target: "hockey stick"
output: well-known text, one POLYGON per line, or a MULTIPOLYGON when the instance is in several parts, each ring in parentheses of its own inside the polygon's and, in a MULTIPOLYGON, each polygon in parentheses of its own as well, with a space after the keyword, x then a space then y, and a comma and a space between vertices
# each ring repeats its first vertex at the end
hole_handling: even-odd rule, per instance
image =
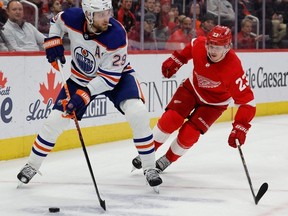
MULTIPOLYGON (((79 124, 78 119, 77 121, 75 110, 73 113, 74 118, 73 118, 78 134, 85 157, 90 173, 93 181, 97 196, 101 207, 106 211, 106 207, 105 200, 102 200, 100 196, 100 195, 96 182, 92 168, 87 151, 85 145, 81 130, 79 124)), ((70 99, 70 95, 66 81, 65 77, 64 79, 64 74, 62 69, 62 65, 59 59, 57 59, 57 62, 58 66, 62 79, 63 84, 67 98, 70 99)))
POLYGON ((254 190, 252 184, 252 183, 248 170, 244 157, 243 153, 241 149, 240 144, 238 139, 236 139, 236 143, 241 157, 242 163, 244 167, 245 172, 247 177, 250 188, 254 199, 255 204, 257 205, 259 201, 266 192, 268 189, 268 184, 266 182, 262 184, 256 196, 255 195, 254 190))

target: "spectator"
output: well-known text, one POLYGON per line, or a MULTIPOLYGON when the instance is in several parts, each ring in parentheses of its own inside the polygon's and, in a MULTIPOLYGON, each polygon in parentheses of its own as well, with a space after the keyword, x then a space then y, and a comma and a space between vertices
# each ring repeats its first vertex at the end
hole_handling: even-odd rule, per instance
POLYGON ((194 17, 194 12, 195 14, 196 19, 195 23, 195 26, 196 30, 200 28, 201 22, 201 15, 202 17, 200 5, 201 4, 197 3, 196 3, 194 7, 194 3, 195 2, 191 1, 188 6, 187 9, 188 11, 186 12, 186 16, 190 17, 193 21, 194 17))
POLYGON ((156 15, 160 13, 161 11, 161 5, 160 0, 156 0, 155 3, 154 11, 153 11, 156 15))
MULTIPOLYGON (((146 14, 148 12, 154 13, 155 5, 156 0, 145 0, 144 3, 144 14, 146 14)), ((138 0, 136 7, 135 5, 135 9, 134 13, 137 21, 141 21, 141 0, 138 0)))
POLYGON ((5 37, 2 32, 3 28, 3 26, 0 22, 0 51, 9 51, 7 45, 6 46, 6 41, 5 37))
POLYGON ((154 13, 156 16, 156 22, 155 27, 158 27, 159 26, 161 11, 161 5, 160 0, 156 0, 155 2, 154 13))
POLYGON ((238 3, 238 10, 237 14, 238 20, 238 26, 241 26, 241 21, 248 15, 253 15, 255 16, 254 6, 253 4, 254 2, 250 0, 239 0, 238 3))
POLYGON ((196 30, 196 33, 197 37, 200 36, 207 36, 208 34, 211 30, 216 24, 216 20, 214 15, 206 14, 206 15, 202 21, 199 29, 196 30))
POLYGON ((273 48, 279 48, 279 46, 282 40, 286 35, 287 24, 283 23, 283 16, 282 14, 278 14, 274 13, 272 17, 272 38, 273 48))
POLYGON ((31 24, 23 20, 24 14, 23 7, 22 3, 17 0, 11 0, 7 5, 7 9, 8 19, 4 27, 3 33, 8 43, 10 44, 13 51, 36 51, 43 50, 43 44, 45 36, 41 33, 31 24))
POLYGON ((218 16, 216 17, 220 16, 220 21, 221 25, 224 25, 230 27, 230 28, 234 26, 235 18, 235 12, 231 3, 227 0, 220 0, 222 1, 216 0, 211 0, 207 1, 207 13, 209 13, 218 16))
POLYGON ((280 14, 283 16, 283 23, 287 23, 288 21, 288 0, 276 0, 278 1, 274 1, 274 5, 273 6, 275 13, 280 14))
POLYGON ((66 0, 62 2, 62 9, 63 11, 69 8, 76 7, 76 3, 75 5, 74 0, 66 0))
MULTIPOLYGON (((144 17, 144 45, 143 49, 146 50, 153 50, 157 49, 157 43, 155 39, 155 35, 153 31, 155 26, 156 18, 155 14, 150 12, 147 12, 144 17)), ((139 50, 141 49, 140 36, 140 22, 137 22, 135 26, 131 30, 128 34, 128 38, 129 42, 128 45, 128 49, 133 50, 139 50)))
MULTIPOLYGON (((27 0, 30 2, 36 5, 38 9, 38 25, 37 29, 44 34, 46 34, 46 36, 49 32, 50 22, 49 14, 45 12, 44 8, 43 7, 43 1, 39 0, 27 0)), ((24 19, 25 21, 30 23, 35 26, 35 11, 34 7, 23 2, 24 15, 24 19)))
POLYGON ((0 2, 0 26, 2 22, 2 24, 5 24, 8 18, 8 16, 6 10, 4 6, 4 4, 1 0, 0 2))
POLYGON ((174 17, 176 17, 176 19, 179 15, 179 8, 177 4, 171 4, 171 7, 170 12, 173 12, 174 17))
POLYGON ((192 20, 190 17, 186 17, 182 19, 180 23, 180 29, 176 30, 169 38, 167 41, 166 45, 166 49, 173 50, 181 50, 190 42, 191 42, 193 34, 192 33, 192 20))
POLYGON ((171 11, 171 0, 161 0, 160 3, 161 3, 161 7, 160 22, 159 26, 168 27, 171 23, 172 21, 172 26, 173 25, 175 18, 173 11, 171 11))
POLYGON ((179 8, 177 4, 171 4, 171 8, 169 13, 170 19, 169 25, 168 26, 170 31, 170 35, 171 34, 176 31, 176 30, 180 28, 179 13, 179 8))
POLYGON ((155 40, 156 38, 157 44, 157 49, 162 50, 166 49, 165 48, 165 45, 167 41, 171 34, 171 32, 168 27, 169 26, 162 26, 164 25, 160 26, 162 25, 159 26, 154 29, 155 40))
POLYGON ((153 0, 145 0, 144 6, 145 8, 145 13, 150 12, 154 13, 155 7, 155 2, 157 1, 153 0))
MULTIPOLYGON (((265 13, 266 15, 263 21, 263 18, 262 14, 263 12, 263 0, 254 0, 253 3, 254 14, 251 14, 257 17, 259 19, 260 29, 259 29, 263 34, 268 35, 271 37, 272 37, 272 22, 271 20, 274 13, 273 5, 274 6, 272 1, 270 0, 266 0, 265 5, 265 13), (263 32, 263 23, 264 21, 265 32, 263 32)), ((270 47, 270 43, 265 45, 269 45, 270 47)))
POLYGON ((166 42, 174 29, 176 26, 175 19, 175 15, 173 11, 171 11, 171 0, 162 0, 160 1, 161 5, 161 11, 159 17, 160 17, 159 21, 156 25, 155 31, 155 35, 158 49, 165 49, 165 46, 166 42))
POLYGON ((171 34, 172 34, 177 30, 181 28, 181 24, 184 18, 185 18, 187 17, 183 14, 184 15, 179 15, 175 20, 175 27, 171 30, 171 34))
POLYGON ((133 26, 135 26, 136 20, 135 16, 134 15, 131 11, 132 4, 132 0, 122 0, 121 5, 118 11, 117 15, 117 19, 124 27, 127 33, 128 33, 133 26))
POLYGON ((4 24, 5 24, 8 18, 8 17, 5 7, 4 9, 4 4, 1 0, 0 3, 0 51, 8 51, 8 47, 7 46, 5 37, 2 32, 4 24))
POLYGON ((261 41, 263 37, 260 35, 256 36, 253 32, 252 34, 252 29, 253 21, 247 18, 246 18, 242 20, 241 25, 241 29, 239 33, 237 35, 237 39, 238 43, 237 45, 238 49, 255 49, 256 47, 256 43, 257 41, 261 41))
POLYGON ((62 11, 62 5, 60 1, 61 0, 50 0, 48 4, 49 9, 50 13, 50 19, 52 18, 60 12, 62 11))

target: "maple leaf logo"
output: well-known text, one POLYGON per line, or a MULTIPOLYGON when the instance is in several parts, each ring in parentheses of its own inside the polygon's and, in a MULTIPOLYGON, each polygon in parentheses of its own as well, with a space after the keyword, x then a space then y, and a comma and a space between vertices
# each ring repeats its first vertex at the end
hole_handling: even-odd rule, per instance
POLYGON ((0 71, 0 89, 4 88, 7 82, 7 78, 5 77, 4 79, 4 75, 2 71, 0 71))
POLYGON ((47 88, 46 85, 43 83, 40 84, 40 88, 39 92, 43 97, 44 98, 43 103, 47 104, 50 98, 52 98, 54 104, 59 93, 62 87, 62 83, 60 81, 54 88, 55 78, 55 73, 51 72, 53 71, 51 69, 50 71, 47 75, 48 84, 47 88))

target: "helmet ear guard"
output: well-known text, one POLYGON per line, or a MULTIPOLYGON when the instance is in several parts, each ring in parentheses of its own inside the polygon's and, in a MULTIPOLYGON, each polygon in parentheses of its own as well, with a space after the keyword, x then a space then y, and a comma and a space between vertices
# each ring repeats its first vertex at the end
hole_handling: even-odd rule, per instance
POLYGON ((88 12, 87 10, 85 13, 85 17, 87 21, 89 24, 90 25, 94 24, 93 23, 93 12, 88 12))

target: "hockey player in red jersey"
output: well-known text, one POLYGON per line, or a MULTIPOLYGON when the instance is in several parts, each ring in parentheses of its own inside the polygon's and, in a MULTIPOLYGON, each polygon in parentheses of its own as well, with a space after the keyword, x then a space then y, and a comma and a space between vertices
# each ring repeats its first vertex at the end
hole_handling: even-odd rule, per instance
POLYGON ((143 170, 146 180, 152 188, 159 185, 163 182, 155 168, 155 155, 153 135, 149 125, 150 121, 147 109, 143 102, 144 98, 133 69, 128 60, 127 46, 127 35, 125 29, 116 19, 112 18, 113 11, 111 0, 82 0, 82 8, 71 8, 61 12, 52 19, 49 33, 49 37, 45 39, 44 45, 48 62, 57 67, 57 58, 63 64, 65 63, 64 48, 62 44, 62 38, 65 33, 69 35, 72 61, 71 62, 71 75, 67 82, 71 98, 68 102, 64 103, 66 99, 65 89, 63 87, 58 96, 51 112, 36 138, 26 165, 22 168, 17 177, 21 182, 27 184, 39 170, 40 167, 45 158, 54 147, 58 136, 69 126, 71 114, 75 111, 77 119, 80 120, 85 112, 88 105, 97 95, 102 94, 106 95, 114 105, 125 117, 132 129, 133 133, 133 140, 143 163, 143 170))
MULTIPOLYGON (((164 77, 169 78, 175 74, 183 64, 185 64, 192 59, 194 67, 191 75, 178 88, 157 124, 153 129, 155 144, 155 149, 159 148, 168 138, 170 134, 179 129, 177 137, 171 144, 166 154, 159 158, 156 162, 156 166, 160 171, 164 171, 169 165, 185 154, 198 140, 201 134, 204 135, 210 127, 222 114, 227 108, 232 99, 238 107, 234 120, 232 130, 229 136, 228 142, 230 146, 236 148, 236 139, 242 145, 245 143, 246 135, 250 127, 250 121, 254 118, 256 110, 253 93, 247 82, 241 63, 239 59, 231 48, 232 33, 230 29, 226 27, 217 25, 213 28, 207 37, 199 37, 191 41, 180 53, 176 51, 162 64, 162 73, 164 77)), ((141 161, 138 156, 131 161, 136 169, 141 167, 141 161)))

